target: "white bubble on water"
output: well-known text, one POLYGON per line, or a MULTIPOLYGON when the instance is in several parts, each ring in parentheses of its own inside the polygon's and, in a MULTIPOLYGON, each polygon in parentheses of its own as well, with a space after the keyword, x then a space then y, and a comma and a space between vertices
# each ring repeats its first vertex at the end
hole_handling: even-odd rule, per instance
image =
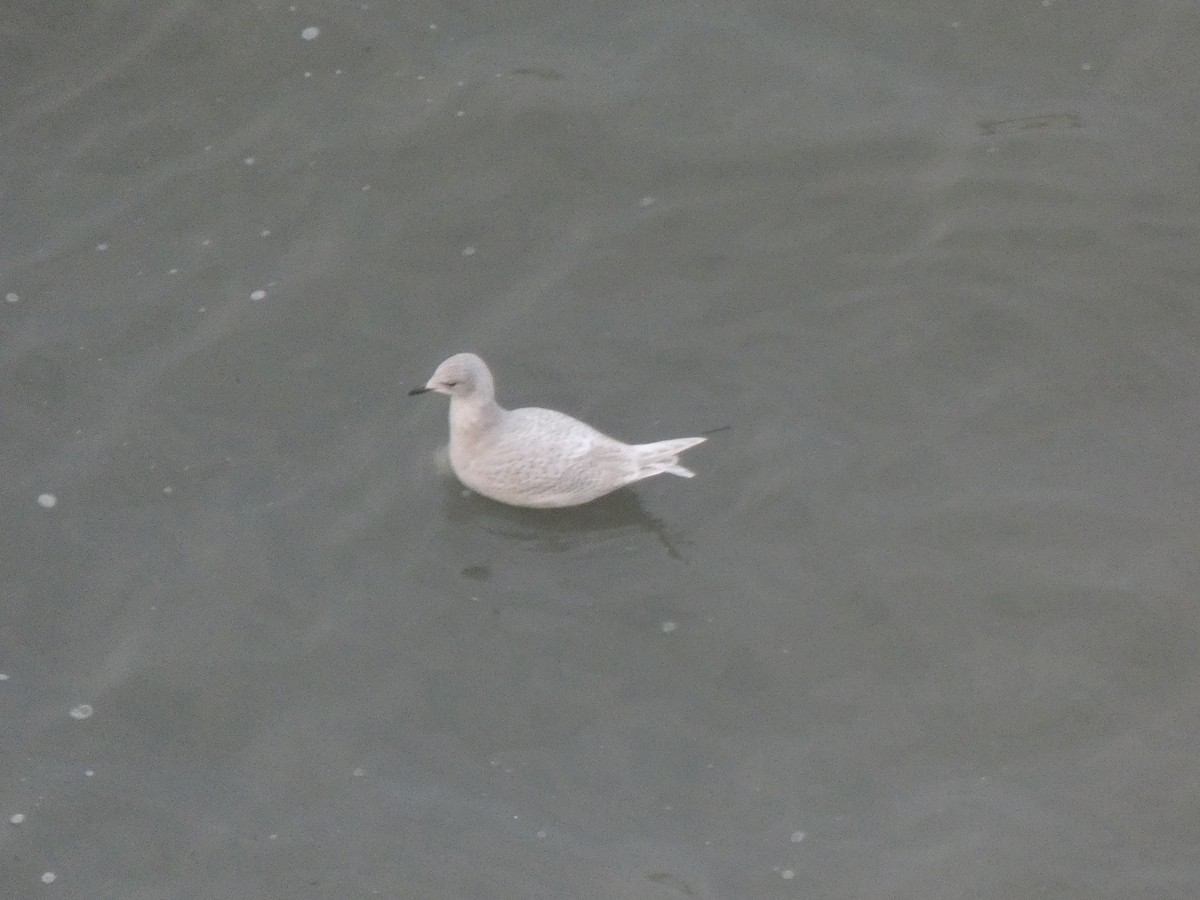
POLYGON ((266 296, 266 291, 259 289, 251 292, 250 297, 251 301, 258 301, 264 299, 266 296))
POLYGON ((365 770, 361 767, 357 767, 351 771, 352 776, 357 777, 362 777, 366 774, 365 770))
POLYGON ((799 843, 805 840, 806 836, 806 833, 802 831, 796 831, 791 834, 790 839, 791 843, 799 843))
POLYGON ((255 156, 248 156, 243 159, 243 163, 248 166, 251 166, 255 164, 256 160, 255 156))
POLYGON ((639 206, 643 208, 647 208, 651 206, 656 202, 654 196, 643 196, 639 201, 639 206))
POLYGON ((23 823, 26 819, 26 815, 22 813, 15 813, 9 817, 10 823, 15 824, 19 824, 23 823))
POLYGON ((96 245, 95 248, 98 251, 103 252, 108 250, 109 246, 107 242, 103 242, 96 245))
POLYGON ((41 882, 45 884, 50 884, 55 881, 57 876, 54 872, 48 871, 43 873, 40 877, 41 882))
POLYGON ((17 303, 20 298, 18 294, 14 292, 8 292, 5 297, 7 303, 17 303))
POLYGON ((5 673, 0 673, 0 681, 4 681, 9 680, 9 676, 5 673))
POLYGON ((88 704, 79 704, 71 709, 69 713, 71 717, 77 720, 83 720, 92 716, 94 711, 92 706, 88 704))
POLYGON ((668 634, 674 632, 678 627, 678 623, 668 620, 661 623, 661 629, 664 634, 668 634))
POLYGON ((792 879, 796 876, 794 870, 790 869, 785 869, 780 872, 781 878, 788 880, 792 879))
POLYGON ((477 252, 475 247, 471 246, 467 246, 462 251, 462 256, 467 257, 473 256, 477 252))
POLYGON ((319 27, 313 26, 307 26, 301 32, 302 40, 309 41, 315 40, 320 35, 320 31, 319 27))
POLYGON ((270 229, 264 229, 260 231, 260 236, 266 238, 264 237, 269 237, 272 233, 270 229))
POLYGON ((38 496, 37 501, 40 506, 47 509, 53 508, 57 503, 57 497, 52 493, 43 493, 38 496))

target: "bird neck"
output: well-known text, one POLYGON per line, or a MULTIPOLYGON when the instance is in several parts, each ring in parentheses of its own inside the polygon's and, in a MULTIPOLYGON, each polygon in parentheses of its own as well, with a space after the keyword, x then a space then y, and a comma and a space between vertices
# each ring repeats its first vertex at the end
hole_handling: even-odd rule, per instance
POLYGON ((466 436, 475 436, 498 422, 505 411, 492 399, 451 397, 449 411, 451 433, 466 436))

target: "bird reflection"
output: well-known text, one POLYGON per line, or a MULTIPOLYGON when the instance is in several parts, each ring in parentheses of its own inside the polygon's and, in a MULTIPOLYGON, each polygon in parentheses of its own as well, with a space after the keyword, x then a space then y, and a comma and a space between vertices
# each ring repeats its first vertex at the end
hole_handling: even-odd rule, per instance
POLYGON ((456 481, 446 479, 447 514, 450 521, 460 524, 473 520, 491 534, 508 539, 520 541, 541 552, 566 552, 601 538, 615 538, 624 532, 639 531, 652 535, 673 560, 687 561, 667 532, 664 522, 646 510, 636 492, 630 489, 622 489, 585 505, 555 509, 531 509, 504 505, 463 489, 456 481))

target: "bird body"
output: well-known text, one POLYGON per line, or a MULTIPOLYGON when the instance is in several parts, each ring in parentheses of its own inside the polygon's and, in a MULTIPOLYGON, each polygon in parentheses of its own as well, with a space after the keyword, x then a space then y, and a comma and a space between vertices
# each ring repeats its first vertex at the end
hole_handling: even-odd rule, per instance
POLYGON ((450 395, 450 463, 461 483, 487 497, 510 505, 546 508, 583 504, 631 483, 664 472, 690 478, 695 474, 678 463, 679 453, 706 440, 702 436, 631 445, 619 441, 562 412, 534 407, 506 410, 495 402, 493 377, 483 360, 474 354, 462 353, 443 361, 425 387, 414 389, 411 394, 433 391, 450 395))

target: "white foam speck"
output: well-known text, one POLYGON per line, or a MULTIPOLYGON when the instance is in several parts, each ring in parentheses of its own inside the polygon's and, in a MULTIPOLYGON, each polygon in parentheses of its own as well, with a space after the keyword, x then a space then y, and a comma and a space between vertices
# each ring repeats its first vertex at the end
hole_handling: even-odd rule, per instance
POLYGON ((103 242, 96 245, 95 248, 98 251, 103 252, 108 250, 109 246, 107 242, 103 242))
POLYGON ((163 488, 163 493, 169 495, 173 493, 173 487, 168 485, 163 488))
POLYGON ((1092 67, 1092 63, 1084 63, 1081 67, 1083 71, 1091 71, 1092 67))
POLYGON ((796 831, 791 834, 790 839, 791 843, 799 843, 805 840, 806 836, 806 833, 802 831, 796 831))
POLYGON ((673 632, 678 628, 678 623, 669 620, 662 622, 661 627, 662 632, 665 634, 673 632))
POLYGON ((206 239, 201 240, 201 246, 207 247, 212 245, 211 239, 206 239))
POLYGON ((57 876, 54 872, 48 871, 43 873, 40 877, 41 882, 45 884, 50 884, 55 881, 57 876))
POLYGON ((57 503, 57 496, 51 493, 43 493, 38 496, 37 501, 40 506, 47 509, 53 508, 57 503))
POLYGON ((472 246, 467 246, 462 251, 462 255, 465 257, 469 257, 475 255, 476 251, 476 248, 472 246))
POLYGON ((794 870, 790 869, 783 869, 780 874, 782 879, 788 880, 792 879, 796 876, 794 870))
POLYGON ((304 78, 311 78, 313 74, 311 71, 306 71, 302 74, 304 78))
POLYGON ((465 86, 465 81, 458 81, 457 83, 456 81, 456 86, 461 88, 465 86))
POLYGON ((428 27, 429 27, 429 30, 433 31, 437 31, 439 26, 435 23, 430 23, 428 27))
POLYGON ((9 680, 9 676, 5 673, 0 673, 0 681, 4 681, 9 680))
POLYGON ((643 208, 647 208, 651 206, 655 203, 655 198, 651 196, 643 196, 639 202, 639 206, 643 208))
POLYGON ((95 773, 95 771, 91 769, 88 769, 84 771, 85 777, 93 777, 95 773))
POLYGON ((14 292, 10 292, 5 295, 6 302, 11 303, 17 303, 20 298, 18 294, 14 292))
POLYGON ((547 831, 543 829, 544 830, 539 830, 536 834, 537 838, 543 839, 547 837, 547 831))
POLYGON ((259 289, 251 292, 250 299, 254 301, 258 301, 264 299, 266 296, 266 291, 259 289))
POLYGON ((256 160, 255 156, 248 156, 243 159, 244 165, 251 166, 255 164, 256 160))
POLYGON ((20 824, 24 822, 26 818, 25 814, 21 813, 16 813, 11 815, 9 819, 10 823, 15 824, 20 824))
POLYGON ((168 270, 168 274, 170 275, 174 275, 178 274, 179 270, 178 268, 172 268, 168 270))
POLYGON ((309 41, 315 40, 320 34, 320 29, 315 26, 308 26, 301 31, 302 40, 309 41))
POLYGON ((264 229, 260 231, 260 236, 265 238, 271 236, 271 231, 268 229, 264 229))
POLYGON ((464 110, 457 110, 455 114, 457 118, 458 117, 462 117, 466 114, 464 110))
POLYGON ((362 777, 366 774, 364 769, 362 767, 358 767, 351 771, 354 777, 362 777))
POLYGON ((73 718, 79 720, 87 719, 93 715, 93 707, 88 704, 79 704, 71 709, 69 714, 73 718))

